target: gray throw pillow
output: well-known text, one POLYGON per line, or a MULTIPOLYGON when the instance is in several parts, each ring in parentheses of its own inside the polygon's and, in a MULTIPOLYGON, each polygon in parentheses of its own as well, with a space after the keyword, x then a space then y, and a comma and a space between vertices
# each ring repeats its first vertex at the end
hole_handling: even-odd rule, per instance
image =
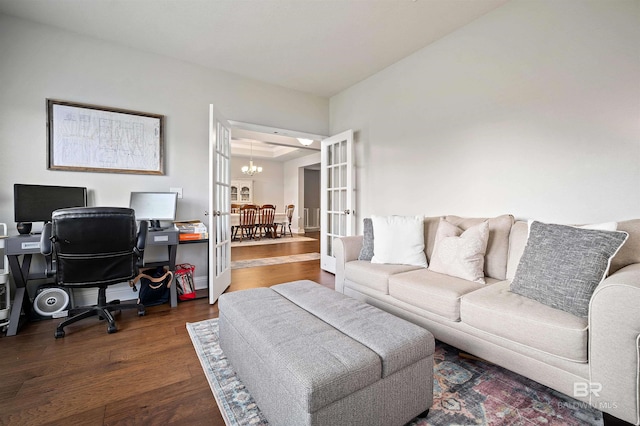
POLYGON ((529 237, 510 287, 511 291, 557 309, 565 311, 581 317, 587 317, 590 299, 595 289, 606 276, 612 258, 628 238, 627 232, 608 231, 578 228, 564 225, 546 224, 534 221, 529 228, 529 237))
POLYGON ((358 259, 359 260, 371 261, 374 254, 374 239, 372 219, 370 218, 363 218, 363 243, 358 259))

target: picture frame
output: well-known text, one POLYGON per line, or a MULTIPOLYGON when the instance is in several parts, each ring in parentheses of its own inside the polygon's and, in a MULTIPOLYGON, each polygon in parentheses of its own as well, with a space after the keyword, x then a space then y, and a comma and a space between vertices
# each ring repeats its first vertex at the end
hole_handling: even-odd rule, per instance
POLYGON ((47 169, 55 170, 160 175, 164 175, 164 116, 158 114, 51 99, 47 99, 47 169))

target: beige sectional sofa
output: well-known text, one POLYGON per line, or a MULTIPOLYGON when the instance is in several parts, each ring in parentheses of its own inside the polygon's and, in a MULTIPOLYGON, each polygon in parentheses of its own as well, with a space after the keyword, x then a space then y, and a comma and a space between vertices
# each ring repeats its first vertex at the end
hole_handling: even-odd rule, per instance
MULTIPOLYGON (((628 233, 629 237, 612 260, 608 275, 597 287, 589 304, 587 317, 578 316, 509 291, 527 242, 529 229, 527 221, 515 221, 511 214, 489 219, 447 216, 446 220, 465 230, 488 219, 489 235, 484 261, 485 285, 436 272, 424 267, 396 264, 381 264, 359 259, 364 236, 344 237, 335 242, 335 255, 337 260, 335 290, 366 302, 427 328, 437 339, 525 376, 630 423, 639 424, 640 346, 640 219, 618 222, 617 229, 628 233)), ((427 260, 431 260, 440 217, 424 218, 424 249, 427 260)))

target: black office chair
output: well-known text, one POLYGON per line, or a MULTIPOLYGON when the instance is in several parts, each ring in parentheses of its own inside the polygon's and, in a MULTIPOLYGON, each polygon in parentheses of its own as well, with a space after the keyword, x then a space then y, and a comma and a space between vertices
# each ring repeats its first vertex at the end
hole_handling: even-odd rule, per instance
POLYGON ((81 207, 57 210, 53 212, 51 223, 45 224, 41 238, 41 251, 47 260, 47 275, 55 277, 57 285, 70 288, 79 288, 98 287, 98 305, 74 308, 70 310, 68 319, 59 324, 55 332, 55 338, 65 337, 64 327, 85 318, 96 316, 108 322, 107 333, 116 333, 117 328, 111 312, 126 309, 137 309, 139 317, 145 314, 145 307, 140 304, 120 304, 118 300, 106 303, 106 290, 108 286, 129 281, 135 277, 142 262, 148 225, 145 221, 141 221, 139 231, 137 231, 134 209, 125 208, 104 207, 81 207))

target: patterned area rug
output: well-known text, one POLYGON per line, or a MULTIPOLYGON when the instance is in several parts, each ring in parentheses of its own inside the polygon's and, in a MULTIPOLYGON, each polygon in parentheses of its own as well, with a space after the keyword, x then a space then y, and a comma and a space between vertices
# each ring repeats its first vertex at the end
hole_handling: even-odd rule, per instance
POLYGON ((313 238, 297 236, 291 237, 283 237, 274 239, 270 238, 265 238, 258 240, 250 240, 246 239, 242 241, 232 241, 231 245, 232 249, 234 247, 250 246, 261 245, 277 244, 299 242, 310 241, 314 241, 313 238))
POLYGON ((305 253, 296 255, 280 256, 265 258, 252 259, 236 261, 231 261, 231 269, 238 269, 254 267, 265 266, 287 263, 307 261, 320 259, 320 253, 305 253))
MULTIPOLYGON (((603 425, 602 414, 585 403, 577 401, 528 379, 489 363, 459 357, 457 349, 437 341, 434 359, 434 403, 427 417, 423 419, 417 418, 410 422, 409 426, 464 425, 603 425)), ((262 426, 268 424, 248 391, 237 377, 219 346, 218 339, 218 319, 212 319, 194 323, 187 323, 188 331, 219 408, 227 426, 262 426)))

